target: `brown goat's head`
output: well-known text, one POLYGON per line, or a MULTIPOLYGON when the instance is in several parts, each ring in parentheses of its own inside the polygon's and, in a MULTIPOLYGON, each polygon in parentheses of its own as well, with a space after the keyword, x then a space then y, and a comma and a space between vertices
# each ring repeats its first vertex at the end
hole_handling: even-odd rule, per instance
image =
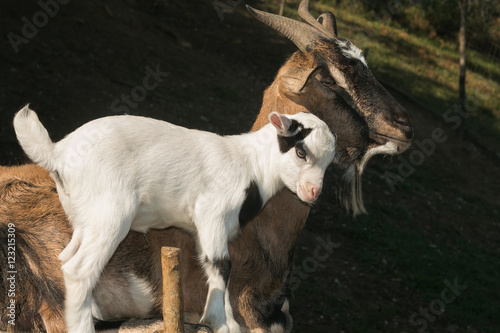
MULTIPOLYGON (((335 18, 330 12, 323 13, 316 21, 308 11, 309 0, 303 0, 299 7, 299 14, 306 23, 260 11, 247 6, 250 12, 262 22, 285 35, 299 48, 280 70, 273 85, 266 91, 267 96, 272 94, 278 100, 270 101, 268 96, 263 98, 270 108, 280 105, 295 110, 290 112, 308 111, 317 115, 325 121, 337 137, 338 165, 347 169, 345 177, 351 185, 350 202, 355 214, 365 211, 361 195, 361 175, 368 160, 376 154, 400 154, 409 147, 414 134, 407 112, 384 88, 372 74, 360 49, 349 41, 338 37, 335 18)), ((264 106, 260 113, 272 111, 264 106)))

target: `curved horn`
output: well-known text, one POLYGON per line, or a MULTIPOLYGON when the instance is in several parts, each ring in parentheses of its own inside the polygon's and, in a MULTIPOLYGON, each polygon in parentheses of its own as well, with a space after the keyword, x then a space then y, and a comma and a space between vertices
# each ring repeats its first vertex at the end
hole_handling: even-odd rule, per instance
MULTIPOLYGON (((284 35, 289 39, 303 52, 307 52, 307 47, 317 40, 323 38, 331 39, 331 37, 323 31, 318 31, 316 28, 302 22, 296 21, 292 19, 261 11, 253 8, 247 5, 247 8, 258 20, 276 30, 284 35)), ((318 24, 320 23, 314 21, 318 24)))
POLYGON ((329 31, 319 22, 309 13, 309 0, 302 0, 299 6, 298 12, 299 16, 312 26, 316 28, 320 31, 324 33, 331 38, 336 36, 336 34, 333 34, 329 31))
POLYGON ((337 29, 336 20, 334 16, 331 12, 324 12, 317 19, 320 24, 332 34, 336 37, 337 37, 337 29))

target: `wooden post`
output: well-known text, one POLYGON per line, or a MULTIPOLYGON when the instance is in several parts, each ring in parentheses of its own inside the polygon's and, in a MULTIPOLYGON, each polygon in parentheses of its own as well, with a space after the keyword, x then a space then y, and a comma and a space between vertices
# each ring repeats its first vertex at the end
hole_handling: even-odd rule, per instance
POLYGON ((162 247, 161 250, 162 274, 163 286, 163 320, 165 333, 184 333, 184 321, 183 298, 181 280, 180 249, 171 247, 162 247))

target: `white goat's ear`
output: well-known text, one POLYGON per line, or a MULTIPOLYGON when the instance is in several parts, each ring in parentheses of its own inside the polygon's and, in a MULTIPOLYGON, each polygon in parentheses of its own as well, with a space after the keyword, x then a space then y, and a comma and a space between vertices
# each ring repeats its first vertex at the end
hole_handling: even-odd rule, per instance
POLYGON ((291 125, 291 120, 287 117, 277 112, 273 111, 269 116, 270 123, 275 127, 279 135, 284 136, 288 136, 290 135, 289 131, 288 131, 291 125))
POLYGON ((311 76, 315 73, 318 68, 302 68, 294 66, 285 71, 280 77, 279 89, 281 93, 288 97, 292 97, 297 96, 305 92, 305 88, 311 76))

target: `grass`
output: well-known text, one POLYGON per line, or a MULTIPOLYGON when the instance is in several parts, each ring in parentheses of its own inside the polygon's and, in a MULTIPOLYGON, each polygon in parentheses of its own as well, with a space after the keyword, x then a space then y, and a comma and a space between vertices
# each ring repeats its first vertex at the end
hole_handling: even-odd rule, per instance
MULTIPOLYGON (((445 183, 439 181, 439 176, 435 174, 435 164, 421 166, 418 171, 399 185, 394 194, 386 195, 382 190, 387 187, 380 175, 387 170, 396 172, 396 165, 388 165, 386 160, 380 157, 371 162, 364 179, 374 193, 366 201, 369 214, 359 216, 355 219, 348 215, 336 213, 331 204, 335 197, 329 194, 333 189, 326 190, 321 201, 314 207, 305 229, 320 235, 331 235, 333 241, 342 244, 333 257, 326 262, 320 280, 302 283, 296 294, 296 300, 315 300, 310 312, 326 317, 325 323, 338 325, 328 331, 363 332, 416 332, 423 328, 423 318, 419 312, 440 303, 444 305, 444 312, 436 316, 434 321, 426 321, 426 332, 496 332, 500 322, 495 314, 500 304, 500 252, 498 244, 494 239, 485 236, 496 230, 500 216, 499 206, 470 193, 465 189, 454 189, 455 180, 445 183), (443 302, 442 292, 450 293, 448 283, 454 284, 456 278, 457 284, 466 286, 455 299, 448 303, 443 302), (385 197, 377 200, 380 195, 385 197)), ((307 318, 296 317, 296 332, 324 332, 326 328, 315 322, 313 327, 307 323, 307 318)), ((298 266, 308 255, 299 252, 296 262, 298 266)), ((324 182, 329 185, 333 180, 331 175, 327 174, 324 182)))
MULTIPOLYGON (((384 220, 368 217, 362 217, 351 225, 349 232, 353 234, 353 239, 362 239, 363 244, 359 244, 360 252, 357 259, 371 265, 377 265, 377 260, 373 256, 373 248, 381 253, 397 272, 402 281, 410 287, 413 293, 417 293, 430 302, 435 299, 439 299, 441 291, 446 288, 445 280, 452 282, 456 278, 460 284, 464 284, 468 286, 457 299, 457 303, 446 306, 447 321, 467 323, 471 322, 482 323, 481 332, 491 325, 490 321, 498 304, 500 285, 499 280, 500 274, 496 268, 500 259, 498 253, 466 242, 461 239, 456 239, 453 245, 443 245, 438 242, 429 242, 429 238, 416 228, 400 228, 384 220), (483 301, 486 295, 490 298, 497 299, 496 303, 483 301), (365 230, 359 226, 371 226, 365 230)), ((404 219, 411 224, 415 222, 409 215, 396 213, 395 219, 404 219)), ((373 211, 384 207, 372 207, 373 211)))
MULTIPOLYGON (((363 50, 369 49, 368 62, 375 75, 384 82, 388 82, 414 97, 439 114, 443 114, 458 104, 459 58, 457 43, 414 33, 398 26, 389 25, 375 19, 375 15, 361 12, 359 7, 353 9, 344 7, 334 8, 326 1, 313 4, 310 12, 316 16, 325 11, 331 11, 335 13, 337 20, 339 35, 352 41, 363 50)), ((466 87, 467 97, 471 106, 471 115, 465 122, 468 129, 481 141, 500 153, 500 67, 498 62, 474 50, 467 50, 467 66, 466 87)), ((284 15, 298 19, 297 10, 299 2, 288 2, 284 15)), ((275 12, 278 7, 276 1, 268 7, 275 12)))
MULTIPOLYGON (((386 204, 369 205, 368 210, 377 214, 361 216, 354 220, 349 217, 336 221, 336 225, 344 224, 343 229, 337 226, 327 227, 312 217, 309 222, 311 229, 323 229, 321 233, 328 233, 346 236, 355 250, 350 261, 362 268, 358 269, 366 273, 366 283, 389 290, 379 301, 367 294, 366 288, 360 288, 359 294, 343 300, 340 292, 327 293, 309 282, 298 290, 297 298, 311 298, 311 293, 325 299, 323 307, 318 313, 336 313, 346 332, 394 331, 381 324, 392 320, 401 322, 403 327, 408 323, 413 312, 419 313, 420 308, 429 308, 431 303, 441 300, 443 291, 448 289, 447 282, 467 286, 451 303, 445 303, 444 312, 437 318, 446 323, 466 327, 471 324, 480 332, 494 332, 493 328, 500 324, 495 314, 500 304, 500 272, 498 268, 500 257, 498 250, 467 241, 439 223, 432 226, 432 230, 422 230, 417 217, 410 213, 404 205, 398 205, 388 208, 386 204), (369 307, 371 302, 379 303, 380 309, 363 312, 363 306, 369 307), (387 299, 396 299, 394 304, 387 303, 387 299), (445 239, 434 235, 446 235, 445 239)), ((494 211, 485 203, 479 200, 470 202, 464 211, 478 209, 477 204, 486 211, 494 211)), ((447 324, 428 324, 434 326, 433 331, 445 328, 447 324)), ((357 292, 355 284, 349 286, 354 294, 357 292)), ((378 291, 379 297, 385 293, 378 291)), ((415 326, 415 331, 420 327, 415 326)))

